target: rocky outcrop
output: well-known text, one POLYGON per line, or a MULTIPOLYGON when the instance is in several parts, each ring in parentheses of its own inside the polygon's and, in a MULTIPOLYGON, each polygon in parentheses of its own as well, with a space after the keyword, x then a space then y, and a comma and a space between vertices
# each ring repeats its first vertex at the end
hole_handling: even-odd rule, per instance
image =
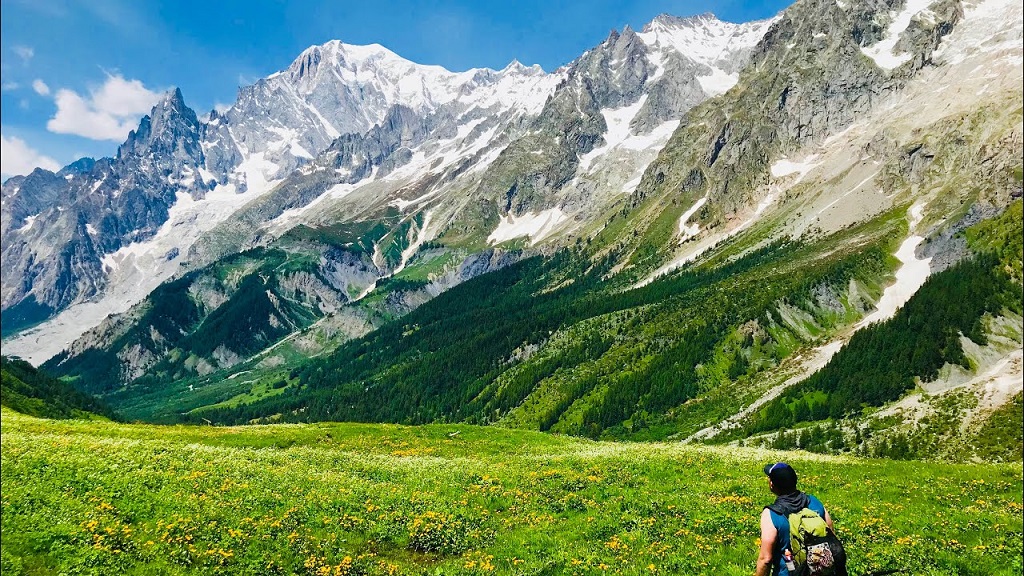
POLYGON ((85 160, 74 163, 57 174, 38 170, 28 177, 8 180, 3 186, 5 223, 2 259, 2 303, 6 321, 11 310, 30 302, 56 312, 74 302, 93 297, 103 289, 106 278, 101 257, 126 245, 152 236, 168 217, 168 210, 181 192, 200 199, 211 185, 199 174, 205 158, 199 141, 200 127, 196 114, 184 104, 180 91, 175 89, 167 93, 119 149, 116 158, 97 161, 85 160))
POLYGON ((569 65, 565 78, 525 136, 511 143, 491 166, 477 190, 482 220, 492 226, 499 216, 558 207, 587 205, 588 185, 571 190, 565 186, 578 176, 582 158, 602 145, 611 145, 610 138, 621 139, 623 127, 627 135, 643 135, 665 123, 677 120, 691 108, 735 83, 735 74, 747 64, 754 46, 768 28, 769 21, 738 25, 721 22, 709 14, 686 19, 660 16, 638 33, 626 26, 621 33, 613 31, 605 41, 569 65), (625 126, 609 126, 610 118, 617 123, 624 120, 625 126))
MULTIPOLYGON (((883 3, 861 2, 848 5, 828 0, 804 0, 787 9, 766 34, 750 56, 750 65, 739 75, 740 88, 709 104, 694 109, 686 118, 660 156, 648 169, 632 205, 638 206, 644 199, 662 195, 709 196, 706 218, 711 226, 725 214, 733 214, 752 202, 747 191, 765 188, 769 159, 824 140, 851 125, 886 96, 897 90, 915 70, 911 63, 891 74, 863 54, 862 47, 876 43, 885 34, 893 8, 883 3)), ((906 41, 903 48, 917 50, 913 60, 922 63, 959 18, 958 4, 942 2, 927 25, 923 19, 909 33, 927 26, 931 40, 922 43, 906 41)))

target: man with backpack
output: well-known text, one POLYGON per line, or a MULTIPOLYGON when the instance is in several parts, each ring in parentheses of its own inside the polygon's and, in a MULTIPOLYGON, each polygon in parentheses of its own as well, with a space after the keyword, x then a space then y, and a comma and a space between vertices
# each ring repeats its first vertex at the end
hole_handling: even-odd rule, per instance
POLYGON ((776 496, 775 502, 764 509, 761 515, 761 543, 755 576, 847 576, 845 551, 834 533, 832 520, 828 512, 816 497, 803 493, 797 489, 797 473, 788 463, 780 462, 763 467, 771 490, 776 496))

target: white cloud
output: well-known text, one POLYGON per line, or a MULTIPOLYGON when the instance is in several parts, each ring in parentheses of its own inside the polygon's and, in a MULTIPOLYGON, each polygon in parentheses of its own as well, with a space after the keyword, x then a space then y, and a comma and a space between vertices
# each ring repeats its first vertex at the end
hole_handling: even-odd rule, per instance
POLYGON ((45 82, 40 79, 35 79, 32 84, 33 90, 38 94, 42 96, 46 96, 50 94, 50 88, 45 82))
POLYGON ((33 58, 34 54, 34 50, 32 47, 21 45, 13 45, 13 50, 26 64, 33 58))
POLYGON ((9 82, 3 82, 0 86, 0 90, 4 91, 4 92, 16 90, 20 87, 20 84, 16 82, 12 82, 8 81, 9 82))
POLYGON ((161 94, 149 90, 138 80, 127 80, 119 75, 108 75, 104 84, 97 89, 91 89, 89 97, 85 98, 73 90, 61 89, 56 92, 55 99, 57 111, 46 125, 51 132, 77 135, 96 140, 104 140, 123 141, 131 130, 137 127, 139 118, 150 111, 153 106, 160 100, 161 94))
POLYGON ((42 154, 30 147, 22 140, 16 137, 9 138, 0 133, 0 174, 4 177, 27 174, 38 167, 53 171, 58 171, 61 167, 57 161, 50 157, 42 154))

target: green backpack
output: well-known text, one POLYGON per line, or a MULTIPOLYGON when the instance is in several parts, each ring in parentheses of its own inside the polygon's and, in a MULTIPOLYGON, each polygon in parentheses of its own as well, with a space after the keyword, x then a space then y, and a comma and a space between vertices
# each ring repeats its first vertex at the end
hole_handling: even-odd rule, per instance
POLYGON ((808 507, 788 516, 790 528, 790 546, 795 570, 790 568, 790 576, 842 576, 846 574, 846 555, 842 544, 828 527, 824 519, 808 507))

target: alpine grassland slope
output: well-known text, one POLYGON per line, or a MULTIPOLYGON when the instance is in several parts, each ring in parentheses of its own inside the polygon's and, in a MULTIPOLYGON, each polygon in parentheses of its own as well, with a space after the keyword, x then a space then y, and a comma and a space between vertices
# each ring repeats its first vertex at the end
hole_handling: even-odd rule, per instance
POLYGON ((31 364, 19 359, 0 356, 0 404, 13 410, 36 417, 61 419, 68 418, 111 418, 115 415, 106 405, 95 398, 78 390, 69 384, 34 368, 31 364))
MULTIPOLYGON (((638 421, 658 417, 724 383, 774 365, 798 348, 860 317, 865 305, 850 287, 876 285, 888 274, 890 243, 902 233, 903 219, 896 212, 818 243, 775 242, 736 259, 681 271, 637 289, 607 276, 612 258, 594 262, 575 251, 565 249, 548 258, 535 257, 459 285, 399 319, 293 371, 295 382, 280 395, 227 409, 197 410, 191 418, 243 423, 259 417, 299 421, 344 420, 422 423, 433 421, 503 422, 509 425, 595 436, 644 428, 638 421), (739 350, 752 347, 758 340, 753 362, 739 350)), ((670 425, 659 432, 662 437, 677 430, 670 425)))
POLYGON ((1024 201, 1016 200, 998 217, 982 221, 958 234, 974 255, 932 275, 890 319, 862 328, 821 370, 793 386, 752 414, 745 425, 719 438, 737 440, 773 430, 790 429, 808 422, 826 421, 827 425, 761 438, 777 448, 811 447, 819 451, 855 449, 887 457, 908 458, 929 455, 962 455, 976 449, 990 458, 1020 459, 1022 433, 1005 428, 1000 421, 1020 421, 1020 402, 1008 400, 1019 396, 1020 376, 1009 373, 999 378, 986 378, 980 366, 987 352, 1009 361, 1021 346, 1024 299, 1021 281, 1024 201), (922 397, 932 406, 922 411, 878 410, 888 404, 922 397), (1004 395, 1007 405, 977 409, 986 399, 1004 395), (880 437, 865 443, 864 434, 880 437), (975 378, 954 378, 960 372, 975 378), (878 434, 888 427, 894 433, 878 434))
POLYGON ((2 410, 2 568, 4 574, 291 574, 386 575, 409 574, 685 574, 748 575, 757 552, 758 514, 771 499, 760 467, 783 458, 800 471, 802 487, 824 500, 851 555, 851 574, 857 576, 882 569, 923 576, 989 576, 1021 574, 1023 482, 1019 465, 915 463, 679 444, 598 442, 526 431, 438 424, 415 427, 357 424, 274 425, 258 427, 173 427, 38 419, 2 410))

